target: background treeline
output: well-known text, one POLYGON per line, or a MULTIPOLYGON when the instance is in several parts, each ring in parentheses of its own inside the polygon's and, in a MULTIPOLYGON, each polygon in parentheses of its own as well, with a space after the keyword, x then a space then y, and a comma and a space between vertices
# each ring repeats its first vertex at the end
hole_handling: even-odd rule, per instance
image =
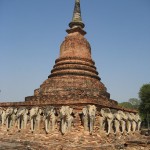
POLYGON ((134 109, 138 110, 142 119, 142 127, 145 128, 150 128, 150 84, 144 84, 140 89, 138 95, 139 93, 139 99, 135 98, 131 98, 127 101, 129 102, 125 102, 119 103, 119 105, 125 108, 134 109))

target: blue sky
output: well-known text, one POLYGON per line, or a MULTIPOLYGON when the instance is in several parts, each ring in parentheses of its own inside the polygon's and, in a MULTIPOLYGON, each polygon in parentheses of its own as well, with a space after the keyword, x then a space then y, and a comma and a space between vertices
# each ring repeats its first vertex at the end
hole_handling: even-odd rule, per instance
MULTIPOLYGON (((38 88, 43 81, 47 78, 55 62, 55 60, 59 55, 59 47, 64 38, 68 34, 64 31, 68 28, 68 23, 71 21, 74 4, 74 0, 17 0, 0 0, 0 91, 0 102, 15 101, 24 101, 24 97, 33 95, 34 89, 38 88)), ((145 83, 150 83, 150 0, 81 0, 82 18, 86 26, 85 29, 87 33, 86 37, 90 43, 92 48, 92 57, 96 64, 97 69, 101 78, 111 95, 111 98, 120 101, 118 102, 126 101, 130 98, 138 98, 138 93, 141 86, 145 83)))

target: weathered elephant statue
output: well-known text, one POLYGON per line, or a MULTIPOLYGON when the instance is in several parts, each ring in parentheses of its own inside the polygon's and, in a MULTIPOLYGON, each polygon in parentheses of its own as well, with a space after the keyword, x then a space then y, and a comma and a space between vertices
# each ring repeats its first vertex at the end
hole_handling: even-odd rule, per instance
POLYGON ((1 107, 0 108, 0 115, 1 121, 1 125, 4 126, 6 119, 6 112, 5 108, 1 107))
POLYGON ((102 108, 100 114, 101 112, 101 114, 103 118, 103 120, 105 120, 106 121, 104 125, 105 127, 106 125, 107 123, 107 130, 106 128, 107 135, 109 135, 112 127, 112 123, 114 118, 114 116, 109 108, 102 108))
POLYGON ((101 134, 104 130, 105 132, 106 119, 107 118, 103 117, 103 114, 102 116, 101 111, 99 111, 99 127, 101 134))
POLYGON ((25 107, 20 107, 17 112, 17 116, 16 114, 18 125, 18 131, 19 131, 24 128, 25 129, 26 129, 28 117, 28 112, 29 112, 27 108, 25 107))
POLYGON ((54 131, 55 129, 56 120, 56 116, 54 115, 56 115, 56 111, 54 107, 52 106, 47 106, 44 111, 45 126, 45 129, 46 133, 49 133, 49 130, 54 131))
POLYGON ((88 121, 89 123, 88 115, 88 111, 87 107, 84 107, 82 110, 82 121, 84 128, 85 131, 89 131, 89 124, 88 121))
POLYGON ((30 111, 30 116, 31 126, 31 130, 33 133, 36 127, 39 131, 41 118, 42 110, 42 109, 38 107, 32 107, 30 111))
POLYGON ((82 109, 82 115, 83 113, 82 117, 82 121, 84 126, 84 130, 86 131, 90 131, 90 134, 92 134, 94 127, 96 112, 96 106, 94 105, 88 105, 82 109))
POLYGON ((65 134, 66 132, 71 130, 72 122, 73 122, 73 118, 72 113, 73 115, 73 109, 68 106, 62 106, 60 110, 60 114, 61 124, 61 130, 62 134, 65 134))
POLYGON ((115 129, 114 134, 116 134, 120 132, 120 128, 121 118, 122 120, 121 116, 118 111, 114 113, 114 131, 115 129))
POLYGON ((127 117, 127 118, 126 126, 127 130, 128 135, 131 131, 132 123, 133 119, 133 115, 132 117, 131 113, 127 112, 125 113, 127 117))
POLYGON ((140 131, 141 125, 141 118, 138 113, 135 115, 135 119, 137 126, 137 130, 140 131))
POLYGON ((8 131, 10 127, 13 126, 14 126, 16 119, 17 108, 12 107, 8 107, 6 110, 6 127, 8 131))
POLYGON ((126 128, 126 124, 128 117, 127 116, 123 111, 119 110, 118 113, 119 114, 121 118, 120 122, 121 128, 121 132, 122 134, 125 133, 126 128))
POLYGON ((135 132, 137 127, 137 123, 135 114, 131 113, 130 114, 132 117, 131 126, 133 133, 135 132))

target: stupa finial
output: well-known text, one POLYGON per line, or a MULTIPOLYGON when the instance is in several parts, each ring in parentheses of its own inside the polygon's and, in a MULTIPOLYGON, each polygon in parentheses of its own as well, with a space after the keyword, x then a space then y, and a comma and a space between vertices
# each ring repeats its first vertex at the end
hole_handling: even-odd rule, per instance
POLYGON ((82 21, 81 13, 80 4, 80 0, 75 0, 75 4, 74 9, 72 21, 69 23, 69 27, 72 28, 79 27, 84 28, 85 25, 84 24, 82 21))

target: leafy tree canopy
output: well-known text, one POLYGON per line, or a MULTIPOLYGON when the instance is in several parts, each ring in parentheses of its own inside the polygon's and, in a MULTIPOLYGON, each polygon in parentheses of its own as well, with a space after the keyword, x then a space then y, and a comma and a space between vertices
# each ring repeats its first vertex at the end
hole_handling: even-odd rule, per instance
POLYGON ((127 102, 121 102, 123 103, 119 103, 119 107, 120 106, 124 108, 133 109, 134 107, 131 103, 127 102))
POLYGON ((150 113, 150 84, 144 84, 140 89, 139 93, 139 97, 141 101, 140 108, 139 108, 141 113, 150 113))
POLYGON ((131 103, 134 109, 138 109, 140 105, 141 101, 139 99, 135 98, 130 98, 128 102, 131 103))
POLYGON ((129 101, 133 106, 139 106, 141 102, 139 99, 135 98, 130 98, 129 101))

